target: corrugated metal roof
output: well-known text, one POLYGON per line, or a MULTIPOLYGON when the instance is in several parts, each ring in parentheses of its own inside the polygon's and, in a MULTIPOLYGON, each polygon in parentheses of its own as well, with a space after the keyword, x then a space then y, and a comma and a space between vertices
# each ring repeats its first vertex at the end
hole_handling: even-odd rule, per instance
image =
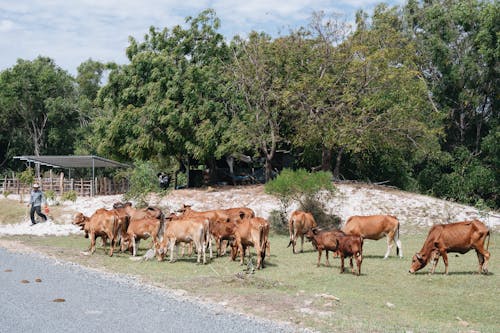
POLYGON ((50 166, 56 168, 83 168, 88 167, 90 168, 95 167, 124 168, 131 167, 130 165, 118 162, 97 156, 93 155, 82 156, 80 155, 70 156, 72 155, 52 156, 16 156, 13 158, 17 159, 22 160, 33 163, 39 163, 42 165, 50 166))

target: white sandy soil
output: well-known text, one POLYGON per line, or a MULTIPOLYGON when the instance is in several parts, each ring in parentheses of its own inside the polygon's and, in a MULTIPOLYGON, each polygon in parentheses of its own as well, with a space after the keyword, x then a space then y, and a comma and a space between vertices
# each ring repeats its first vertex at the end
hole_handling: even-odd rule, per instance
MULTIPOLYGON (((336 183, 338 193, 325 203, 329 213, 339 215, 344 222, 349 216, 356 215, 388 214, 397 216, 401 223, 401 232, 405 234, 405 226, 412 226, 411 230, 420 230, 424 232, 432 225, 440 223, 447 223, 477 218, 486 224, 492 229, 497 231, 500 227, 500 212, 480 212, 476 208, 426 196, 402 191, 388 187, 354 183, 336 183)), ((178 209, 183 204, 190 204, 196 210, 204 210, 245 206, 253 209, 257 216, 268 218, 271 211, 280 209, 280 202, 276 198, 265 193, 262 185, 252 186, 228 186, 212 188, 174 190, 164 197, 150 196, 149 205, 161 207, 167 214, 178 209)), ((75 212, 81 212, 90 217, 96 209, 103 208, 111 209, 114 202, 123 201, 122 195, 111 195, 113 196, 79 197, 76 202, 68 201, 58 203, 63 207, 63 214, 59 218, 32 226, 27 216, 21 221, 12 221, 12 224, 0 225, 0 235, 56 235, 60 236, 83 233, 79 229, 71 224, 75 212)), ((297 206, 296 202, 288 210, 289 215, 297 206)), ((9 195, 8 199, 20 199, 14 195, 9 195)), ((0 204, 6 199, 0 197, 0 204)))

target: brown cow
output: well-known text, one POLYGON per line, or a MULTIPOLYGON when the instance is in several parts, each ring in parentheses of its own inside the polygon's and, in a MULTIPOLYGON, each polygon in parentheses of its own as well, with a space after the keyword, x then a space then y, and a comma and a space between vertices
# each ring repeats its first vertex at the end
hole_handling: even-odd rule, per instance
POLYGON ((402 246, 399 237, 400 224, 397 218, 391 215, 373 215, 369 216, 350 216, 342 229, 343 232, 348 235, 354 235, 363 237, 365 239, 378 240, 387 235, 387 250, 384 257, 385 260, 389 255, 394 241, 397 246, 397 253, 401 258, 403 257, 402 246))
POLYGON ((136 257, 137 249, 140 240, 145 239, 152 238, 152 244, 156 254, 159 248, 159 239, 162 235, 163 229, 163 220, 155 218, 147 217, 142 218, 138 219, 137 218, 131 219, 126 232, 122 237, 121 250, 132 249, 132 255, 136 257))
POLYGON ((480 220, 476 220, 435 225, 431 228, 421 250, 413 256, 411 266, 409 272, 414 273, 426 266, 429 261, 433 262, 430 273, 434 273, 439 257, 442 256, 445 267, 445 274, 448 274, 448 258, 447 253, 452 252, 464 254, 473 249, 476 251, 479 263, 479 273, 488 273, 487 267, 490 256, 488 251, 490 231, 480 220), (488 243, 485 250, 484 245, 487 235, 488 237, 488 243))
POLYGON ((265 267, 264 261, 266 253, 266 248, 268 244, 269 232, 269 224, 265 219, 259 218, 253 218, 249 219, 247 218, 236 222, 233 222, 236 227, 234 231, 234 240, 231 251, 231 259, 234 261, 239 251, 240 257, 240 264, 244 264, 244 256, 246 252, 246 248, 249 246, 253 246, 255 248, 257 256, 257 270, 265 267))
POLYGON ((199 264, 201 260, 201 255, 203 255, 203 263, 206 264, 206 249, 207 245, 210 241, 209 223, 208 219, 201 217, 186 217, 181 219, 167 219, 165 225, 159 253, 158 260, 162 260, 167 250, 167 246, 170 245, 170 262, 174 262, 174 253, 175 245, 180 242, 193 242, 196 248, 198 256, 197 261, 199 264))
POLYGON ((318 227, 312 214, 304 211, 297 210, 292 213, 288 224, 290 237, 290 241, 287 247, 290 247, 291 244, 293 253, 296 253, 295 248, 296 242, 299 236, 301 239, 301 252, 303 252, 304 236, 310 229, 318 227))
POLYGON ((87 219, 84 217, 78 216, 79 220, 77 222, 77 216, 75 216, 74 224, 81 223, 78 225, 82 226, 85 232, 89 237, 91 242, 89 250, 91 254, 95 252, 95 241, 97 237, 102 237, 104 244, 108 238, 110 242, 110 251, 109 255, 112 256, 114 251, 115 242, 118 240, 119 224, 120 219, 116 213, 116 212, 107 210, 102 208, 97 210, 91 217, 87 219))
POLYGON ((124 222, 121 226, 121 236, 122 240, 121 247, 121 252, 127 249, 131 249, 134 257, 136 254, 136 250, 137 246, 136 239, 138 243, 142 239, 146 239, 152 236, 151 231, 157 235, 153 238, 153 248, 155 245, 155 241, 156 236, 160 236, 163 228, 158 229, 150 223, 163 225, 164 221, 164 214, 159 208, 153 207, 148 207, 140 209, 133 208, 131 202, 122 203, 118 202, 113 204, 113 209, 124 222), (156 222, 149 221, 149 225, 142 228, 140 228, 138 222, 134 222, 133 230, 128 230, 132 221, 147 221, 151 219, 156 219, 156 222), (152 231, 156 228, 156 232, 152 231), (146 231, 146 235, 142 233, 146 231))
POLYGON ((326 250, 326 262, 327 266, 330 266, 328 258, 328 251, 337 252, 341 259, 341 273, 344 273, 344 261, 345 257, 349 257, 351 270, 353 274, 355 273, 352 258, 355 257, 357 265, 357 275, 360 276, 360 270, 363 257, 362 254, 363 238, 358 236, 350 235, 346 235, 341 231, 335 229, 331 230, 320 230, 316 228, 312 228, 306 233, 306 237, 310 240, 318 251, 318 260, 317 264, 318 268, 320 265, 322 250, 326 250))

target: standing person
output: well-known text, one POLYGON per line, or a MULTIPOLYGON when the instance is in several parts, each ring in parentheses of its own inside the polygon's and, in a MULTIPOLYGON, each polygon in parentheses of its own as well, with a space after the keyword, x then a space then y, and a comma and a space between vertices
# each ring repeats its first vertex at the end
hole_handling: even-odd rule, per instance
POLYGON ((32 222, 31 226, 36 224, 35 217, 35 212, 45 221, 47 221, 47 217, 46 215, 42 213, 41 209, 42 203, 46 203, 45 197, 43 193, 40 189, 40 185, 36 183, 33 185, 33 189, 30 197, 30 201, 27 206, 31 205, 30 214, 31 222, 32 222))

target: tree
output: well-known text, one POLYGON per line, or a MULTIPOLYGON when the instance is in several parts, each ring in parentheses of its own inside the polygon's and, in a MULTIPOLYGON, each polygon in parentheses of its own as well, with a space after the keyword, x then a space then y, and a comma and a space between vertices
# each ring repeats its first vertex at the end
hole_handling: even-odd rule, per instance
POLYGON ((51 58, 39 57, 32 61, 19 60, 15 66, 2 72, 0 78, 0 96, 2 111, 2 117, 7 123, 19 125, 18 130, 14 130, 10 133, 13 137, 12 141, 18 141, 18 145, 26 147, 22 153, 32 153, 38 157, 41 153, 63 154, 72 152, 74 142, 73 133, 75 126, 75 100, 76 94, 74 80, 68 73, 57 66, 51 58))
POLYGON ((222 65, 227 58, 227 49, 222 35, 217 32, 220 23, 213 10, 205 10, 195 18, 189 17, 185 20, 189 27, 185 29, 178 25, 171 30, 166 28, 160 31, 152 27, 141 44, 132 38, 126 52, 131 64, 121 66, 110 72, 108 84, 100 91, 98 99, 102 112, 101 118, 95 123, 96 133, 100 140, 95 142, 99 152, 107 152, 122 160, 164 160, 171 157, 188 166, 195 161, 203 163, 215 156, 220 156, 225 153, 219 149, 218 143, 227 125, 223 104, 224 78, 222 65))
POLYGON ((294 73, 290 69, 288 61, 289 50, 287 38, 279 38, 273 41, 269 35, 252 32, 246 40, 236 36, 232 42, 233 57, 228 70, 232 74, 233 92, 239 96, 233 100, 232 109, 234 113, 232 132, 232 141, 235 147, 252 149, 265 160, 265 177, 266 181, 270 180, 272 175, 272 161, 278 148, 283 148, 287 143, 284 133, 284 124, 291 113, 286 104, 287 88, 290 83, 294 73))

